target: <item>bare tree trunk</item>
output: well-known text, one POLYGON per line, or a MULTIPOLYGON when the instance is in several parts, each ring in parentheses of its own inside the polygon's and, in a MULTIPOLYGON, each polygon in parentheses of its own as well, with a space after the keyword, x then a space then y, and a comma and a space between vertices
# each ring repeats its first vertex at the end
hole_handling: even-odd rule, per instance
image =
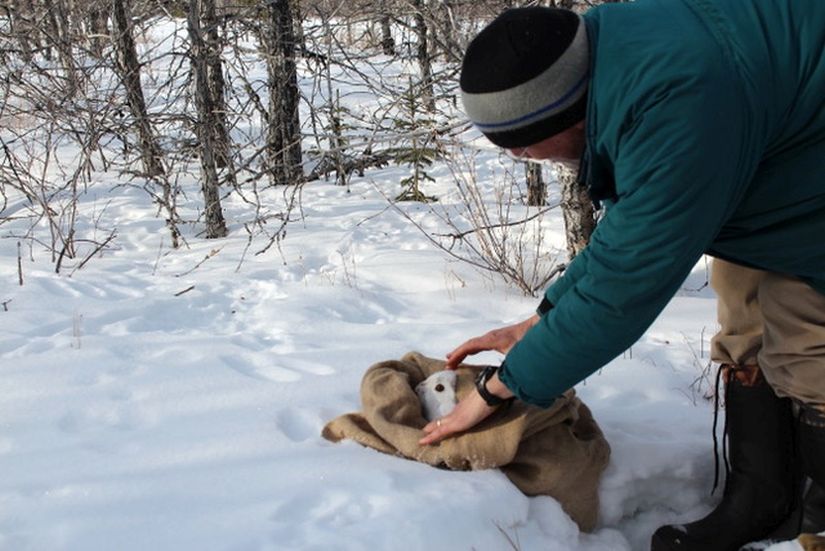
POLYGON ((174 194, 163 164, 161 150, 156 139, 150 122, 140 79, 140 66, 134 41, 129 0, 113 0, 112 13, 115 47, 117 54, 116 69, 126 91, 127 104, 137 127, 138 139, 144 173, 149 178, 159 183, 161 187, 159 202, 167 214, 167 224, 171 233, 173 247, 178 248, 180 235, 177 226, 177 217, 174 194))
POLYGON ((596 225, 595 212, 586 187, 578 184, 576 168, 560 163, 554 163, 554 167, 558 176, 562 194, 561 205, 563 214, 568 252, 571 259, 578 254, 588 243, 596 225))
POLYGON ((526 203, 530 206, 544 206, 546 203, 546 184, 542 176, 542 168, 540 164, 532 162, 525 162, 525 173, 526 177, 528 194, 526 203))
POLYGON ((9 34, 15 37, 19 43, 23 59, 28 63, 32 60, 33 51, 37 48, 37 37, 31 24, 34 9, 30 4, 29 0, 14 0, 6 6, 6 13, 10 27, 9 34))
MULTIPOLYGON (((340 90, 335 90, 335 99, 330 108, 330 129, 332 136, 331 143, 336 173, 336 185, 347 185, 349 177, 347 170, 345 169, 344 154, 347 144, 343 137, 343 131, 341 118, 342 112, 340 101, 340 90)), ((332 83, 329 79, 327 83, 332 83)))
POLYGON ((432 25, 436 31, 436 42, 440 47, 447 61, 460 62, 463 54, 463 49, 458 42, 456 38, 456 24, 454 16, 454 8, 455 0, 432 0, 434 6, 431 16, 432 25))
POLYGON ((108 32, 106 13, 106 9, 102 2, 96 0, 92 0, 89 5, 86 24, 88 32, 91 36, 89 41, 92 53, 99 57, 103 51, 103 38, 108 32))
POLYGON ((200 0, 201 6, 201 21, 202 35, 205 47, 204 54, 206 58, 207 70, 207 78, 213 109, 211 127, 214 133, 215 159, 217 168, 231 168, 226 173, 230 181, 234 186, 234 171, 231 166, 230 139, 228 133, 228 123, 226 114, 225 95, 225 83, 222 69, 221 52, 221 42, 218 30, 218 18, 216 12, 215 0, 200 0))
POLYGON ((131 16, 131 8, 127 0, 113 0, 113 10, 114 38, 117 55, 117 71, 126 91, 126 98, 132 116, 135 120, 144 172, 149 179, 163 176, 165 172, 161 160, 160 150, 151 128, 140 78, 140 66, 132 33, 131 16))
POLYGON ((77 72, 72 51, 71 30, 68 11, 63 0, 44 0, 44 6, 46 10, 46 19, 48 23, 47 42, 52 42, 57 52, 64 70, 67 86, 67 96, 74 96, 78 89, 77 72))
POLYGON ((268 3, 270 27, 264 41, 267 54, 267 66, 270 92, 269 109, 269 124, 267 132, 267 155, 272 184, 280 185, 300 182, 303 178, 299 107, 300 96, 297 81, 297 71, 295 57, 295 39, 293 33, 293 20, 289 0, 275 0, 268 3))
POLYGON ((390 22, 390 13, 387 4, 387 0, 380 0, 379 7, 379 14, 382 40, 381 38, 381 44, 382 50, 385 55, 391 56, 395 56, 395 42, 392 33, 390 22))
POLYGON ((303 14, 301 10, 301 4, 300 0, 292 0, 291 3, 293 23, 294 25, 294 36, 295 50, 302 53, 307 51, 303 25, 303 14))
POLYGON ((426 109, 431 112, 435 112, 432 69, 428 43, 428 28, 426 20, 424 16, 424 0, 413 0, 413 5, 415 12, 415 27, 418 41, 417 56, 421 74, 422 98, 422 102, 426 109))
POLYGON ((210 88, 209 67, 207 48, 202 33, 200 16, 202 0, 191 0, 187 19, 191 48, 190 54, 193 72, 195 77, 195 96, 197 112, 196 133, 198 138, 201 163, 201 182, 204 199, 207 238, 217 238, 226 236, 227 230, 221 207, 218 175, 215 154, 216 149, 215 140, 216 132, 214 128, 215 120, 215 107, 210 88))

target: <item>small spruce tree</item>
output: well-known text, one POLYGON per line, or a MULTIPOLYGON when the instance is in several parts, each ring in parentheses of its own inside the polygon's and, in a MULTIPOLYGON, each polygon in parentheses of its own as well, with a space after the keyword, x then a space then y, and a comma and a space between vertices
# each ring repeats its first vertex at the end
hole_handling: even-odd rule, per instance
POLYGON ((426 171, 438 157, 438 149, 432 145, 433 134, 421 131, 434 126, 435 121, 419 108, 420 95, 410 78, 408 88, 401 98, 402 113, 393 121, 396 129, 403 135, 408 137, 408 144, 394 149, 394 158, 396 163, 409 165, 411 169, 411 175, 399 181, 404 190, 396 197, 396 201, 410 201, 429 202, 437 200, 434 196, 428 196, 421 191, 422 181, 435 181, 426 171))

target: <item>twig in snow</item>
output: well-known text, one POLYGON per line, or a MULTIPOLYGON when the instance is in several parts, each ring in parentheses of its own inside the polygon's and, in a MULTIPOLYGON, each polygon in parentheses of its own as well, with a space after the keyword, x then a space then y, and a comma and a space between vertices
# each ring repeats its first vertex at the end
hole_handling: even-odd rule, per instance
POLYGON ((153 277, 156 274, 159 262, 162 254, 163 246, 163 237, 161 237, 157 256, 153 267, 152 273, 153 277))
POLYGON ((88 255, 84 259, 71 273, 72 274, 78 270, 82 269, 89 260, 99 252, 105 248, 117 235, 117 230, 113 230, 109 236, 101 243, 97 245, 95 249, 88 255))
MULTIPOLYGON (((17 258, 18 271, 19 285, 23 287, 24 281, 23 279, 22 264, 21 243, 18 241, 17 245, 17 249, 18 253, 17 258)), ((5 307, 5 302, 4 305, 5 307)))
POLYGON ((379 212, 375 214, 369 216, 358 222, 358 223, 354 226, 359 227, 366 222, 370 220, 378 217, 384 213, 388 210, 393 207, 392 203, 389 204, 383 209, 379 212))
POLYGON ((511 548, 515 551, 521 551, 518 534, 514 529, 515 537, 515 542, 511 537, 502 527, 499 523, 494 521, 493 523, 499 531, 506 539, 511 548))
POLYGON ((194 289, 196 285, 192 285, 187 288, 174 294, 175 297, 178 297, 194 289))
POLYGON ((188 274, 193 272, 201 266, 207 261, 211 258, 215 256, 221 251, 223 247, 216 249, 212 249, 204 258, 188 271, 175 275, 175 277, 181 277, 188 274))
POLYGON ((57 260, 55 268, 55 273, 59 274, 62 266, 62 262, 64 257, 68 254, 70 258, 73 258, 73 247, 74 227, 69 230, 68 238, 64 241, 63 246, 57 260))

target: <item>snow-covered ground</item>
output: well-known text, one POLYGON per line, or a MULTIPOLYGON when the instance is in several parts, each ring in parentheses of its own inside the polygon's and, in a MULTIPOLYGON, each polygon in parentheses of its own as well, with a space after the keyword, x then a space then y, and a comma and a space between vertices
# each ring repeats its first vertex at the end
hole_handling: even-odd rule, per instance
MULTIPOLYGON (((523 497, 500 472, 448 472, 365 449, 353 443, 332 444, 319 437, 323 424, 339 414, 358 409, 359 378, 370 364, 415 350, 439 357, 466 338, 530 315, 537 302, 445 255, 387 203, 369 177, 353 183, 351 190, 325 183, 308 185, 303 196, 305 220, 293 224, 280 254, 250 255, 236 271, 247 239, 236 223, 229 238, 220 241, 190 240, 190 249, 170 251, 165 229, 142 194, 122 189, 105 196, 85 198, 85 205, 108 203, 99 224, 118 225, 116 248, 70 275, 56 275, 45 252, 23 256, 24 286, 18 286, 16 239, 0 239, 0 300, 7 303, 0 320, 0 550, 25 550, 490 549, 511 549, 508 537, 522 549, 597 550, 644 549, 651 532, 662 523, 690 519, 709 509, 713 461, 710 433, 712 407, 692 385, 706 364, 707 341, 714 327, 714 303, 709 290, 682 292, 635 347, 578 388, 607 435, 614 454, 601 486, 602 520, 595 534, 581 534, 550 497, 523 497)), ((685 289, 695 289, 705 281, 705 266, 700 262, 685 289)), ((407 203, 401 207, 414 215, 428 212, 425 206, 407 203)), ((560 215, 553 210, 547 224, 561 225, 560 215)), ((479 358, 496 362, 496 353, 479 358)))

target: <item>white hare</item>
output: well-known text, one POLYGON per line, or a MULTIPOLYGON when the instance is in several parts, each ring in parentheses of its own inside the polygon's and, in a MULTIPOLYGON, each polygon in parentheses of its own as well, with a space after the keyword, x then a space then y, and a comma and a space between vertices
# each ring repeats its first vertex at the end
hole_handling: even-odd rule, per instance
POLYGON ((424 417, 429 421, 433 421, 450 413, 456 404, 455 388, 456 384, 456 375, 455 371, 449 370, 445 370, 434 373, 416 386, 415 390, 418 395, 423 407, 424 417))

